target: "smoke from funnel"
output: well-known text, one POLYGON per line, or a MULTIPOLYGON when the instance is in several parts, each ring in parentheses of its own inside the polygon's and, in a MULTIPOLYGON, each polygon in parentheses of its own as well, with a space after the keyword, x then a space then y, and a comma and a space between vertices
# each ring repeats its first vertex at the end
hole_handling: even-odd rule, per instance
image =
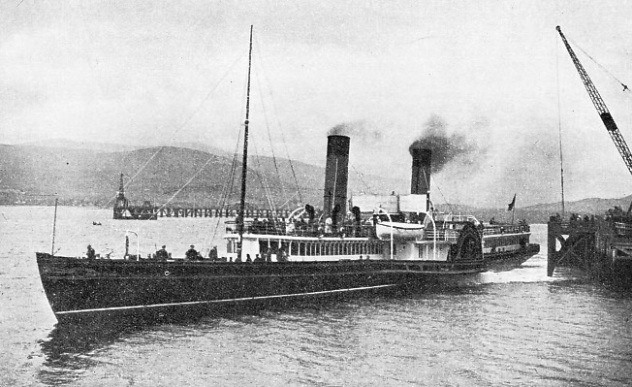
POLYGON ((331 128, 328 132, 327 136, 335 135, 351 137, 355 140, 364 141, 380 141, 382 138, 382 134, 379 130, 372 128, 370 124, 364 121, 356 121, 352 122, 339 124, 331 128))
POLYGON ((414 149, 429 149, 432 153, 432 161, 431 172, 436 173, 442 170, 449 163, 461 157, 466 157, 476 151, 477 147, 473 142, 469 142, 466 137, 460 134, 454 134, 448 135, 446 131, 447 126, 444 120, 436 115, 432 115, 424 126, 422 135, 410 145, 409 150, 412 157, 414 149))

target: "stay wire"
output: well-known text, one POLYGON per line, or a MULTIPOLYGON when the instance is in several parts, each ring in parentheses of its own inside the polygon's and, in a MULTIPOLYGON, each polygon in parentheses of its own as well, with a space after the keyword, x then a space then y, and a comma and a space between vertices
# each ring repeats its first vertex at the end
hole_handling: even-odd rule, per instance
MULTIPOLYGON (((274 149, 274 142, 272 136, 266 107, 262 92, 260 92, 259 95, 263 112, 263 114, 267 131, 273 163, 275 170, 276 175, 278 178, 282 193, 284 199, 287 200, 287 194, 283 180, 280 173, 274 149)), ((263 90, 259 76, 257 80, 259 86, 259 90, 263 90)))
MULTIPOLYGON (((233 155, 233 160, 231 168, 230 182, 227 186, 226 194, 221 199, 221 208, 225 208, 226 202, 232 195, 234 185, 234 181, 237 174, 237 166, 239 157, 239 153, 240 145, 242 145, 242 138, 245 142, 245 124, 241 124, 238 136, 233 155)), ((246 100, 248 85, 248 77, 244 81, 242 92, 242 100, 246 100)), ((228 218, 230 214, 231 210, 229 205, 226 210, 226 217, 228 218)), ((246 107, 242 106, 241 117, 245 116, 245 111, 246 107)), ((217 226, 213 235, 214 240, 218 227, 217 226)), ((218 216, 217 225, 219 225, 220 220, 218 216)), ((244 166, 242 162, 242 171, 243 171, 244 166)))
MULTIPOLYGON (((169 139, 171 139, 179 132, 189 124, 193 117, 199 113, 206 102, 241 59, 244 54, 240 54, 237 58, 231 65, 229 68, 209 91, 198 105, 172 133, 169 139)), ((123 184, 126 189, 134 180, 165 147, 164 145, 159 147, 143 165, 139 169, 133 176, 131 176, 127 184, 123 184)), ((116 199, 116 195, 106 203, 105 207, 109 206, 116 199)))
MULTIPOLYGON (((218 198, 217 207, 222 211, 226 208, 226 218, 228 218, 230 209, 226 207, 226 203, 229 199, 231 197, 234 185, 235 180, 239 155, 239 149, 241 144, 241 140, 243 136, 243 130, 239 130, 239 134, 235 145, 235 149, 233 153, 233 157, 230 169, 228 181, 224 184, 222 188, 222 192, 219 199, 218 198)), ((221 217, 217 215, 217 219, 211 239, 214 240, 217 235, 219 229, 219 225, 221 221, 221 217)))
POLYGON ((370 186, 368 185, 364 179, 364 174, 360 172, 352 165, 351 167, 352 169, 358 177, 360 181, 364 186, 367 192, 370 192, 371 190, 370 186))
MULTIPOLYGON (((301 193, 301 189, 299 185, 298 180, 292 159, 289 153, 283 127, 277 117, 277 121, 276 123, 279 128, 279 130, 281 137, 281 141, 284 147, 287 159, 289 163, 292 174, 293 179, 296 187, 296 191, 299 197, 299 202, 303 204, 303 198, 301 193)), ((255 39, 255 44, 258 49, 261 64, 262 68, 265 68, 265 60, 263 57, 259 42, 256 36, 255 39)), ((273 110, 277 111, 275 104, 275 99, 271 88, 269 92, 273 110)), ((269 79, 268 81, 267 77, 267 72, 262 70, 263 76, 270 85, 269 79)))

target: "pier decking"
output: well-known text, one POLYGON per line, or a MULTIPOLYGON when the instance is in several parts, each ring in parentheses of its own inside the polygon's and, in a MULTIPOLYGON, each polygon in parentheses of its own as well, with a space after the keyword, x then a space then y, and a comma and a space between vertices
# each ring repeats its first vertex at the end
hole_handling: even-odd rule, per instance
MULTIPOLYGON (((193 218, 197 217, 210 218, 232 218, 237 216, 237 210, 228 208, 203 207, 182 207, 176 206, 172 207, 144 206, 129 206, 125 207, 114 207, 114 219, 144 219, 170 217, 181 217, 185 218, 189 217, 193 218)), ((245 218, 252 218, 256 217, 263 218, 287 218, 291 211, 285 210, 247 209, 245 212, 245 218)))

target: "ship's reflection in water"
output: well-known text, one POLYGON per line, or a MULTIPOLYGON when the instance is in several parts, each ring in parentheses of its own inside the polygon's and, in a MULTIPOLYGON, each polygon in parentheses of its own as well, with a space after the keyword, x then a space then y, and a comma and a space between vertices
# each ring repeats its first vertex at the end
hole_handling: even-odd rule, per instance
MULTIPOLYGON (((186 336, 196 327, 202 326, 208 329, 218 325, 219 320, 215 320, 209 316, 202 323, 203 314, 185 314, 168 318, 163 316, 154 320, 152 316, 136 316, 114 317, 97 321, 81 321, 57 323, 46 339, 41 342, 41 347, 45 360, 39 376, 40 381, 47 385, 62 385, 74 382, 91 369, 108 363, 115 366, 116 351, 141 338, 149 339, 144 341, 151 342, 153 337, 167 337, 172 339, 182 335, 186 336)), ((228 315, 235 312, 227 311, 228 315)))
POLYGON ((502 384, 563 386, 568 384, 623 386, 629 385, 632 366, 629 361, 632 332, 628 329, 632 298, 627 295, 600 289, 589 283, 562 278, 546 279, 543 259, 506 273, 490 273, 474 286, 403 294, 384 294, 333 300, 303 300, 290 303, 235 309, 200 317, 146 324, 135 322, 100 325, 58 325, 41 345, 46 359, 39 371, 39 382, 46 385, 219 385, 228 386, 259 385, 385 385, 456 385, 493 386, 502 384))
MULTIPOLYGON (((220 335, 231 334, 226 328, 240 327, 249 331, 267 332, 265 337, 270 340, 269 327, 279 324, 279 328, 293 330, 297 328, 309 329, 310 333, 303 338, 310 346, 323 340, 338 351, 345 350, 340 345, 342 341, 328 336, 339 331, 330 325, 343 321, 346 330, 354 325, 354 315, 361 311, 360 305, 367 306, 376 301, 388 302, 403 297, 410 297, 412 293, 401 291, 383 291, 360 295, 340 295, 325 297, 232 305, 210 310, 185 310, 181 313, 116 316, 102 316, 98 319, 90 319, 59 323, 40 344, 45 360, 39 374, 40 382, 46 385, 67 385, 87 377, 91 369, 118 366, 125 368, 126 364, 120 364, 118 360, 126 357, 124 351, 134 344, 141 346, 160 346, 166 342, 177 345, 183 344, 195 337, 213 335, 216 329, 220 335), (329 333, 323 336, 319 332, 324 329, 329 333), (322 319, 323 325, 317 322, 322 319)), ((461 288, 436 288, 436 292, 447 293, 472 292, 461 288)), ((285 345, 281 339, 272 346, 281 349, 285 345)))

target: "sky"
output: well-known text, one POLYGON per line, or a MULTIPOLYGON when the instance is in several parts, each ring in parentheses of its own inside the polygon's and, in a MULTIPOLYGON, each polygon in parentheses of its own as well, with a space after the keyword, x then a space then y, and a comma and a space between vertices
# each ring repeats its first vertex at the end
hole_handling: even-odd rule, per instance
POLYGON ((195 142, 235 152, 244 122, 249 31, 254 26, 250 121, 251 152, 325 165, 326 136, 334 127, 347 127, 351 138, 350 173, 410 179, 410 145, 429 131, 441 131, 447 138, 458 139, 463 151, 432 177, 433 201, 495 207, 505 206, 517 193, 517 206, 560 201, 560 135, 562 148, 566 200, 594 197, 614 198, 632 194, 632 178, 601 122, 554 27, 560 24, 626 138, 632 143, 632 94, 623 91, 620 81, 632 85, 631 1, 250 1, 85 1, 1 0, 0 7, 0 144, 13 144, 62 138, 82 142, 160 145, 195 142))

